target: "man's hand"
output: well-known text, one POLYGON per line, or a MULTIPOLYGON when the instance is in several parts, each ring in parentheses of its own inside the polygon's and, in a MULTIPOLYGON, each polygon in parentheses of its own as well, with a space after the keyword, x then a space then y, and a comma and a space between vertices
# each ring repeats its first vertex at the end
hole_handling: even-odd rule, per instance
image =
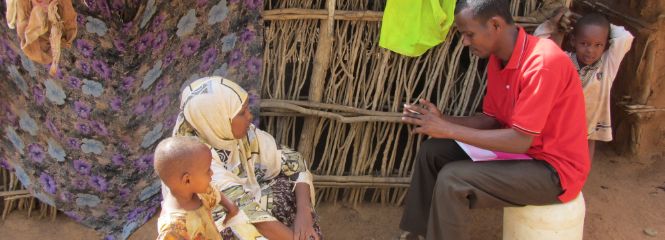
POLYGON ((407 124, 417 125, 417 127, 413 129, 412 133, 417 134, 423 134, 435 138, 450 138, 450 128, 455 125, 443 119, 443 115, 437 108, 435 105, 426 100, 422 99, 419 101, 423 106, 405 104, 404 107, 402 121, 407 124))

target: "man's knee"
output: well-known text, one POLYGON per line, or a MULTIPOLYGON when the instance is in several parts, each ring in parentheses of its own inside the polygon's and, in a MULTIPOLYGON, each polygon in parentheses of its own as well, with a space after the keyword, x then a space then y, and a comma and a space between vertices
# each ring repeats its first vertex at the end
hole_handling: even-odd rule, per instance
POLYGON ((438 174, 436 183, 436 187, 435 191, 441 193, 452 194, 459 191, 465 191, 467 179, 468 178, 473 176, 473 171, 472 164, 469 164, 469 162, 460 161, 456 161, 448 164, 441 169, 438 174))

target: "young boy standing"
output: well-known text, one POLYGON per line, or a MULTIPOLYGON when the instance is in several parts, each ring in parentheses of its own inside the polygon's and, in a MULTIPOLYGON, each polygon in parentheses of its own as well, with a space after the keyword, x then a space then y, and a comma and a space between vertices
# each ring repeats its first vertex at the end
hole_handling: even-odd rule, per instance
MULTIPOLYGON (((586 108, 586 115, 590 157, 593 158, 595 147, 595 141, 601 141, 608 142, 612 140, 612 134, 610 108, 610 94, 612 85, 619 69, 620 64, 626 53, 630 50, 634 36, 623 27, 610 24, 609 20, 599 13, 591 13, 580 18, 573 27, 570 42, 575 52, 567 52, 577 69, 583 86, 586 108)), ((540 25, 533 34, 537 36, 552 39, 560 44, 567 29, 562 29, 561 22, 569 22, 562 12, 540 25)))

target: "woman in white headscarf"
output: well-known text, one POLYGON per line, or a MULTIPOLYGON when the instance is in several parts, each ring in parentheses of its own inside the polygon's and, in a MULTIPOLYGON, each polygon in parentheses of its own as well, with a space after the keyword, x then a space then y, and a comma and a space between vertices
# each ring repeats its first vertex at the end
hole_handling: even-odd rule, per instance
POLYGON ((208 77, 194 81, 183 90, 181 97, 181 112, 173 132, 173 136, 196 136, 211 147, 213 158, 211 167, 213 172, 211 185, 220 191, 239 208, 229 210, 230 219, 225 221, 227 212, 219 205, 212 213, 224 239, 256 239, 258 233, 269 239, 320 239, 320 229, 313 209, 314 201, 314 192, 311 175, 303 158, 299 153, 284 147, 278 147, 273 137, 251 124, 252 116, 248 108, 248 93, 234 82, 220 77, 208 77))

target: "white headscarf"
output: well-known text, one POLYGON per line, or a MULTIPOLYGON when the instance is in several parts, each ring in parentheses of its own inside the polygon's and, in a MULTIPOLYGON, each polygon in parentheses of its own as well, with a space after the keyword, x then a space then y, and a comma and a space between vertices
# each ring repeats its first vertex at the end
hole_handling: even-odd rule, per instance
POLYGON ((213 171, 213 186, 221 190, 234 186, 240 185, 252 193, 257 201, 261 195, 261 189, 254 171, 255 164, 268 164, 265 168, 270 169, 270 176, 276 176, 279 172, 279 156, 274 140, 262 142, 267 146, 260 146, 256 135, 254 126, 250 126, 247 136, 240 139, 235 139, 232 132, 231 121, 240 111, 248 98, 248 93, 232 81, 218 77, 207 77, 195 81, 184 89, 181 98, 181 110, 172 135, 196 135, 212 148, 213 162, 211 167, 213 171), (219 155, 221 150, 229 152, 228 158, 223 161, 219 155), (264 158, 276 158, 262 161, 259 157, 263 150, 264 158), (244 171, 244 177, 238 176, 240 171, 244 171))
MULTIPOLYGON (((197 80, 190 84, 183 90, 181 98, 180 113, 173 132, 174 136, 196 135, 212 148, 213 161, 211 167, 213 171, 212 185, 220 190, 239 185, 253 194, 255 202, 261 199, 261 187, 258 183, 255 168, 260 169, 263 180, 271 179, 277 176, 282 169, 282 152, 278 150, 274 138, 269 134, 250 125, 246 136, 240 139, 235 139, 232 132, 231 121, 240 111, 248 98, 248 93, 235 83, 229 80, 218 77, 205 77, 197 80), (221 150, 229 152, 228 157, 222 161, 220 154, 221 150)), ((312 176, 308 170, 299 174, 296 183, 303 182, 309 184, 312 203, 314 203, 314 191, 312 181, 312 176)))

